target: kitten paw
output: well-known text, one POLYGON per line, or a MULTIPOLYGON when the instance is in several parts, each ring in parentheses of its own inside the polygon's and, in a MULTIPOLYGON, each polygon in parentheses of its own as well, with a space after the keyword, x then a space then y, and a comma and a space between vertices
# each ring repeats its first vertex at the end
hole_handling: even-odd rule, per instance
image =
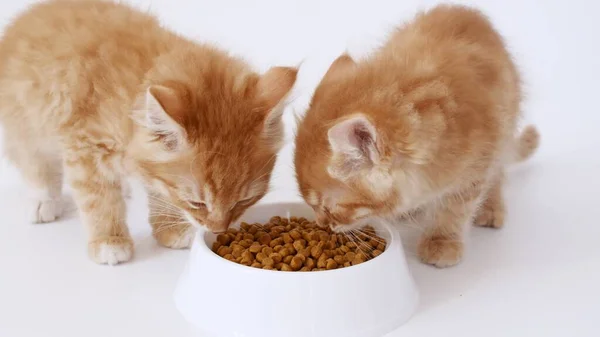
POLYGON ((504 210, 494 209, 487 207, 483 207, 479 212, 475 218, 473 222, 475 226, 494 228, 502 228, 504 224, 504 210))
POLYGON ((134 249, 133 248, 133 242, 130 237, 113 236, 93 240, 88 243, 88 252, 91 259, 95 262, 101 264, 115 265, 122 262, 127 262, 132 258, 134 249))
POLYGON ((425 237, 420 241, 418 248, 418 254, 422 261, 422 262, 433 265, 439 268, 444 268, 453 266, 459 263, 463 255, 464 245, 461 241, 443 236, 437 236, 425 237))
POLYGON ((34 200, 31 205, 31 209, 30 213, 31 218, 31 222, 35 224, 42 223, 46 223, 54 221, 59 218, 63 211, 63 207, 62 200, 59 198, 54 199, 34 200))
POLYGON ((190 248, 192 244, 193 239, 195 235, 195 229, 191 225, 183 223, 185 224, 168 224, 154 228, 153 234, 158 243, 163 246, 168 248, 177 249, 183 249, 190 248))

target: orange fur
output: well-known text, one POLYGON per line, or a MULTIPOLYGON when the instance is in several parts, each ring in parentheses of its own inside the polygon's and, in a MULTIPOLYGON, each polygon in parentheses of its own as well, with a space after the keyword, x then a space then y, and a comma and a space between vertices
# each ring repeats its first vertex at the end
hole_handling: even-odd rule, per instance
POLYGON ((161 27, 155 18, 125 5, 104 1, 55 0, 34 5, 8 26, 0 44, 0 120, 4 126, 6 153, 35 191, 33 218, 35 222, 53 221, 60 215, 60 199, 63 169, 74 191, 75 200, 89 232, 89 254, 95 262, 112 264, 129 260, 133 252, 133 243, 128 232, 122 190, 124 176, 137 176, 149 187, 151 212, 150 221, 160 244, 176 248, 188 247, 194 230, 189 224, 202 225, 213 231, 221 231, 266 193, 276 154, 282 140, 281 115, 285 98, 295 82, 296 69, 275 67, 263 75, 256 74, 242 61, 214 48, 192 42, 161 27))
POLYGON ((385 45, 367 59, 357 62, 345 54, 334 62, 316 90, 307 114, 298 127, 296 142, 295 165, 300 189, 305 201, 314 208, 320 223, 344 231, 352 230, 371 217, 391 218, 401 214, 419 214, 421 221, 428 225, 419 247, 419 254, 424 262, 443 267, 455 265, 462 257, 465 225, 471 223, 484 203, 476 224, 495 227, 501 227, 504 215, 501 187, 504 166, 510 162, 523 160, 532 155, 538 145, 539 136, 535 128, 529 126, 521 136, 516 135, 521 98, 519 75, 501 38, 486 18, 478 11, 461 6, 441 5, 417 17, 396 31, 385 45))

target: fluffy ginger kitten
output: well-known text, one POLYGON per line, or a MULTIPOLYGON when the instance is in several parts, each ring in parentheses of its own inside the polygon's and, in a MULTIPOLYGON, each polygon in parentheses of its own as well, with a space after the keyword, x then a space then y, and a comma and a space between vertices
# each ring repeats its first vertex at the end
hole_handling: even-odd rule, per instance
POLYGON ((314 208, 319 222, 340 231, 352 230, 372 217, 396 219, 398 215, 414 218, 426 227, 418 247, 418 253, 423 262, 440 267, 452 266, 459 262, 463 254, 465 230, 473 222, 477 225, 497 228, 503 225, 505 209, 502 194, 503 170, 508 163, 527 159, 537 147, 539 135, 531 125, 517 134, 521 95, 519 75, 501 38, 486 18, 478 11, 460 6, 443 5, 418 15, 415 20, 396 31, 385 45, 369 58, 357 63, 345 54, 333 63, 316 90, 308 111, 298 128, 296 142, 295 165, 300 190, 306 202, 314 208))
POLYGON ((91 259, 99 263, 115 264, 129 260, 133 252, 133 243, 126 224, 126 207, 122 194, 125 176, 139 177, 149 189, 152 231, 160 244, 174 248, 188 247, 195 227, 202 226, 215 232, 223 231, 250 206, 257 202, 266 193, 276 154, 282 141, 282 112, 284 100, 296 80, 296 68, 273 67, 263 75, 255 74, 247 64, 216 49, 195 43, 162 28, 154 17, 120 4, 105 1, 57 0, 34 5, 8 26, 0 43, 0 120, 4 126, 4 142, 6 154, 19 169, 34 193, 33 222, 54 221, 61 213, 61 188, 63 171, 74 192, 75 201, 89 233, 88 249, 91 259))

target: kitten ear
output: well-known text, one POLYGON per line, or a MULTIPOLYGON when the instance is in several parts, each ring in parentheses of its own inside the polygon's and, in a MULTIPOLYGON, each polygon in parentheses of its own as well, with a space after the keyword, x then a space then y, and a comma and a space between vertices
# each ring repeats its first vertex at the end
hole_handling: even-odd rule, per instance
POLYGON ((343 77, 349 73, 353 72, 357 65, 355 61, 347 54, 343 54, 336 59, 332 64, 327 72, 322 79, 321 83, 337 80, 343 77))
POLYGON ((377 147, 377 131, 371 122, 363 115, 359 114, 339 122, 328 130, 328 138, 333 155, 328 168, 328 172, 334 177, 344 179, 364 169, 369 168, 378 163, 380 156, 377 147))
POLYGON ((143 126, 153 132, 169 151, 175 151, 181 148, 185 142, 185 130, 171 115, 175 116, 182 110, 182 103, 177 91, 172 88, 160 85, 153 85, 148 88, 145 95, 145 112, 143 126))
POLYGON ((298 69, 289 67, 272 67, 258 80, 257 87, 258 97, 266 106, 268 110, 264 120, 264 126, 263 131, 264 137, 274 144, 275 147, 278 147, 283 139, 283 132, 282 117, 284 109, 286 105, 286 99, 296 81, 298 69))

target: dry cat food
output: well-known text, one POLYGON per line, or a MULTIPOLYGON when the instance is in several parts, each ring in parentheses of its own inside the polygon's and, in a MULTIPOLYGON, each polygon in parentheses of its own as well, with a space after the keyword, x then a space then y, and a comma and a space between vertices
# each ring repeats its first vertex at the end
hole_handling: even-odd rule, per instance
POLYGON ((386 247, 386 240, 377 235, 374 229, 370 226, 345 234, 335 233, 328 228, 321 228, 313 221, 302 218, 292 217, 288 219, 276 216, 265 224, 252 224, 242 223, 239 229, 230 228, 226 233, 219 234, 211 249, 220 256, 231 261, 248 266, 269 270, 292 271, 316 271, 329 270, 357 265, 378 256, 384 252, 386 247))

